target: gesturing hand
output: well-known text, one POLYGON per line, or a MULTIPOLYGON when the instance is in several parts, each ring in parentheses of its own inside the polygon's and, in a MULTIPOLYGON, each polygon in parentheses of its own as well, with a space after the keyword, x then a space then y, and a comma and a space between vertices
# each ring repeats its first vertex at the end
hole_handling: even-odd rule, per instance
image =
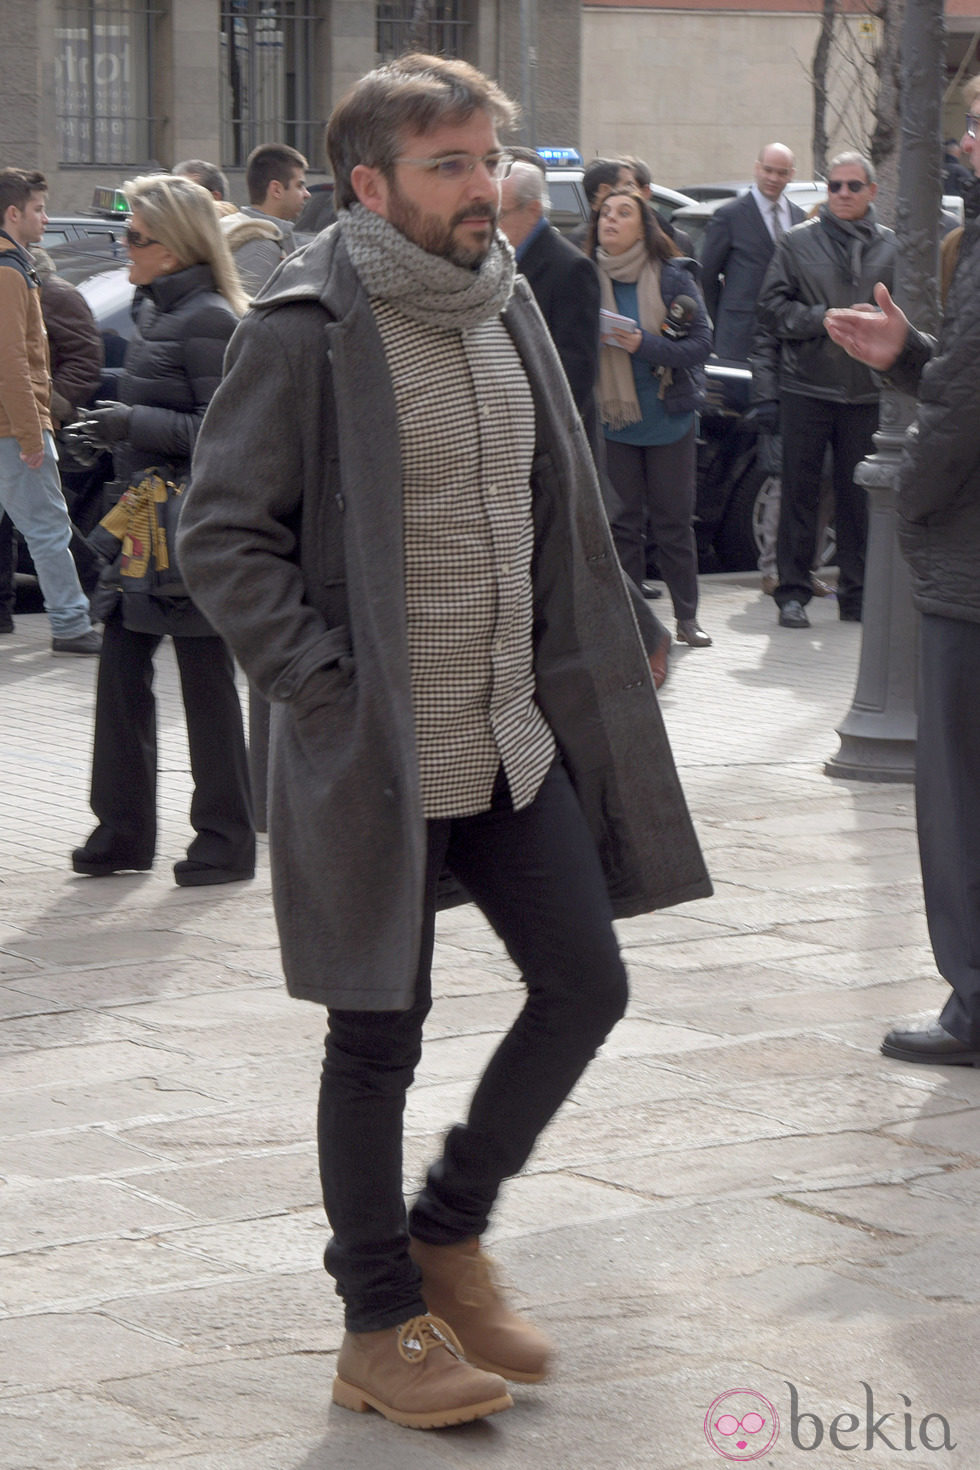
POLYGON ((887 288, 880 281, 874 288, 875 305, 862 303, 849 308, 831 308, 824 317, 824 326, 831 339, 851 356, 878 370, 888 370, 901 354, 907 338, 909 325, 907 317, 894 302, 887 288))

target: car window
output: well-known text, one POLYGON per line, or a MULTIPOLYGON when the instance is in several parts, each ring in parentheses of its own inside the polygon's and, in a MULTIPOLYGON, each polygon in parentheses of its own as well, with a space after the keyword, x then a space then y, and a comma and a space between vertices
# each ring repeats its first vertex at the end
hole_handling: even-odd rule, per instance
POLYGON ((555 180, 553 177, 549 179, 548 186, 553 212, 573 216, 580 221, 588 217, 584 204, 584 198, 580 185, 571 180, 555 180))
POLYGON ((41 243, 43 248, 48 249, 54 246, 64 245, 68 243, 69 237, 66 231, 62 230, 45 229, 41 243))

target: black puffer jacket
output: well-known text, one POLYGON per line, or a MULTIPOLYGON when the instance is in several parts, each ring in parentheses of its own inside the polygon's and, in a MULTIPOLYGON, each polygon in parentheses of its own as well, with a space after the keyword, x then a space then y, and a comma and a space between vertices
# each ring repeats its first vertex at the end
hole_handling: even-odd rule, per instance
MULTIPOLYGON (((221 379, 225 349, 238 320, 225 298, 216 291, 210 266, 198 264, 157 279, 137 292, 133 309, 137 330, 127 349, 119 400, 132 406, 127 439, 113 447, 114 474, 119 491, 137 482, 147 468, 156 467, 178 483, 189 475, 192 453, 205 412, 221 379)), ((212 636, 214 630, 189 598, 157 598, 126 588, 126 579, 118 576, 118 562, 103 572, 93 605, 97 616, 106 618, 121 598, 123 623, 134 631, 177 636, 212 636)))
POLYGON ((818 216, 788 230, 777 246, 759 294, 758 317, 760 325, 780 340, 778 390, 834 402, 858 404, 877 402, 880 390, 869 369, 846 354, 827 335, 822 322, 828 308, 870 301, 873 284, 880 280, 892 289, 895 258, 895 239, 892 230, 874 224, 871 239, 864 243, 839 228, 824 204, 818 216))
POLYGON ((899 538, 911 570, 915 605, 924 613, 980 623, 980 377, 977 367, 980 357, 980 185, 967 196, 967 220, 938 343, 912 330, 903 355, 886 379, 907 392, 919 392, 916 418, 908 432, 899 473, 899 538))
POLYGON ((187 475, 195 442, 207 407, 221 379, 224 351, 238 321, 228 302, 217 292, 209 265, 198 264, 157 279, 137 293, 133 308, 137 330, 127 349, 119 400, 133 406, 127 440, 113 448, 115 479, 128 483, 147 466, 167 464, 178 479, 187 475))

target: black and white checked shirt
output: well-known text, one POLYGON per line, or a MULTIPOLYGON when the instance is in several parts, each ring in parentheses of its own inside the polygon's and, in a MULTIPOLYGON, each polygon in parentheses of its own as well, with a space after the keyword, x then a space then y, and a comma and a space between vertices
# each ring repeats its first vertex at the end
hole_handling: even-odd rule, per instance
POLYGON ((535 438, 534 404, 522 363, 500 318, 461 331, 417 324, 381 298, 371 299, 389 365, 398 414, 403 478, 404 553, 408 635, 423 810, 427 818, 460 817, 488 810, 497 771, 502 763, 516 810, 531 803, 555 754, 555 739, 534 699, 531 562, 533 547, 530 474, 535 438))

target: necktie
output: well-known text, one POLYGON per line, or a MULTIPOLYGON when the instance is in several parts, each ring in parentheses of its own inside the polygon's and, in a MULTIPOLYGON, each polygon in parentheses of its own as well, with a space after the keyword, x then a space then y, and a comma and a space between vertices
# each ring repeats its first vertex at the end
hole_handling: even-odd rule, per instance
POLYGON ((773 203, 771 208, 772 226, 772 233, 775 244, 779 242, 785 232, 780 216, 779 201, 773 203))

